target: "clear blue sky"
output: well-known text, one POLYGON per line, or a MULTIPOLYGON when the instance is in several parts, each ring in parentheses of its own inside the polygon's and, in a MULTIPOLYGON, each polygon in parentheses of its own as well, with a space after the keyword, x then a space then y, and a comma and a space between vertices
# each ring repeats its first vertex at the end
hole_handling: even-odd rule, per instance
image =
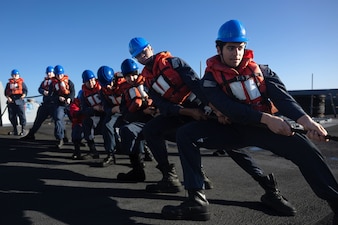
POLYGON ((119 71, 121 62, 129 57, 128 44, 130 39, 137 36, 145 37, 152 45, 156 53, 165 50, 184 59, 200 74, 200 68, 205 69, 205 60, 216 53, 215 41, 219 27, 229 19, 239 19, 244 23, 249 39, 248 48, 255 50, 255 62, 269 65, 281 78, 289 90, 312 89, 338 88, 338 74, 336 70, 338 46, 338 0, 283 0, 278 1, 266 0, 247 1, 203 0, 177 0, 163 1, 147 0, 143 1, 95 0, 29 0, 2 0, 0 4, 0 80, 4 86, 7 81, 13 68, 19 70, 29 89, 29 96, 38 94, 37 89, 45 74, 45 67, 61 64, 79 91, 82 83, 81 75, 84 70, 89 69, 95 72, 102 65, 111 66, 115 71, 119 71))

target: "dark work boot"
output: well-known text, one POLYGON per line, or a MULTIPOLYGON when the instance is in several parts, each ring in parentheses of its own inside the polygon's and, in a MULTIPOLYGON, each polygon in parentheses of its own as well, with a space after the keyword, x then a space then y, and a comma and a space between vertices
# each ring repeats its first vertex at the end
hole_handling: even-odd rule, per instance
POLYGON ((145 145, 144 146, 144 161, 153 161, 153 156, 149 148, 145 145))
POLYGON ((139 154, 132 154, 131 156, 130 154, 130 159, 132 167, 132 170, 127 173, 119 173, 117 176, 117 180, 128 182, 143 182, 145 179, 145 172, 143 168, 143 161, 140 156, 139 154))
POLYGON ((114 164, 116 164, 116 159, 114 154, 112 153, 108 153, 107 157, 103 160, 101 165, 102 167, 106 167, 110 166, 114 164))
POLYGON ((27 135, 21 138, 20 139, 20 140, 31 141, 35 140, 35 135, 33 134, 29 131, 27 135))
POLYGON ((175 166, 174 164, 170 164, 166 166, 162 166, 162 167, 158 165, 157 168, 161 171, 163 176, 162 180, 161 180, 155 184, 151 184, 146 186, 146 191, 152 193, 175 193, 180 192, 183 188, 181 183, 176 173, 175 166))
POLYGON ((215 151, 215 153, 214 151, 212 155, 215 156, 228 156, 227 152, 226 151, 222 149, 219 149, 215 151))
POLYGON ((83 156, 83 159, 99 159, 99 154, 97 150, 96 149, 94 140, 88 140, 87 142, 89 149, 89 153, 83 156))
POLYGON ((64 144, 63 139, 59 140, 58 138, 56 146, 58 149, 62 149, 62 148, 64 144))
POLYGON ((261 196, 261 199, 262 203, 278 212, 279 213, 286 216, 294 216, 297 212, 294 206, 284 197, 283 197, 278 189, 276 180, 273 174, 269 174, 269 175, 262 177, 258 178, 258 181, 262 188, 264 189, 266 193, 265 194, 261 196))
POLYGON ((201 221, 205 221, 210 220, 210 213, 208 210, 208 206, 209 204, 207 200, 203 190, 199 190, 193 191, 189 190, 188 193, 188 199, 184 201, 184 202, 177 206, 173 206, 169 205, 163 207, 161 212, 165 219, 178 220, 186 220, 201 221))
POLYGON ((207 176, 203 168, 201 168, 201 172, 204 180, 204 183, 205 189, 211 189, 213 188, 213 184, 212 182, 207 176))
POLYGON ((22 126, 21 129, 21 133, 20 131, 19 136, 25 136, 27 133, 26 129, 25 131, 25 126, 22 126))
POLYGON ((17 126, 13 126, 13 131, 9 131, 8 134, 9 135, 18 135, 18 133, 17 126))
POLYGON ((80 142, 76 142, 78 141, 74 142, 74 152, 72 156, 72 159, 75 160, 82 160, 83 158, 81 156, 80 146, 80 142))

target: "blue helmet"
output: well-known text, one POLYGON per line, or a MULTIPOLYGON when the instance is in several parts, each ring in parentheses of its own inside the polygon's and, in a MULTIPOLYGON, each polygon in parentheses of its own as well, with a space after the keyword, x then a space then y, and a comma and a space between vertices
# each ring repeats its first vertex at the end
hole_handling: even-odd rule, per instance
POLYGON ((65 74, 64 73, 64 68, 60 65, 58 65, 54 67, 54 71, 55 75, 65 74))
POLYGON ((121 67, 121 71, 123 75, 124 76, 138 70, 138 66, 136 62, 132 59, 126 59, 122 62, 121 67))
POLYGON ((86 70, 82 73, 82 77, 83 83, 84 83, 88 81, 93 78, 95 78, 95 74, 90 70, 86 70))
POLYGON ((149 42, 143 38, 139 37, 134 37, 136 38, 131 39, 129 43, 129 51, 132 57, 134 57, 136 56, 143 51, 143 49, 149 45, 149 42))
POLYGON ((20 75, 19 71, 17 69, 13 69, 11 72, 11 75, 20 75))
POLYGON ((101 66, 98 70, 97 72, 98 80, 101 86, 106 87, 104 86, 110 85, 112 81, 114 78, 114 70, 111 68, 107 66, 101 66))
POLYGON ((50 72, 54 72, 54 67, 52 66, 48 66, 46 69, 46 74, 50 72))
POLYGON ((217 40, 215 41, 228 42, 248 42, 248 39, 246 35, 246 31, 242 23, 238 20, 230 20, 225 23, 219 28, 217 40))

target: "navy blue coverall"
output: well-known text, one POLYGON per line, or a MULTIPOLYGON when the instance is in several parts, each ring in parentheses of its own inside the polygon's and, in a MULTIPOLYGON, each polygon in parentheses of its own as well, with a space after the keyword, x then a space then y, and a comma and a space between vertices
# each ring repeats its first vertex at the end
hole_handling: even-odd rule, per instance
MULTIPOLYGON (((25 128, 26 124, 25 105, 25 101, 20 97, 24 94, 26 96, 27 96, 28 90, 26 85, 23 81, 22 84, 22 89, 23 93, 21 94, 13 94, 9 96, 13 101, 11 102, 7 102, 9 119, 13 127, 13 134, 18 135, 17 127, 18 123, 18 117, 19 119, 19 123, 22 127, 22 133, 20 134, 23 134, 23 129, 25 128)), ((6 97, 7 90, 11 88, 9 88, 10 83, 7 83, 5 89, 4 93, 6 97)))
MULTIPOLYGON (((171 61, 175 60, 172 64, 176 65, 175 69, 179 74, 184 82, 197 98, 193 102, 185 101, 183 105, 170 102, 164 98, 152 88, 148 89, 147 92, 155 105, 160 111, 160 115, 147 122, 143 128, 143 132, 146 142, 159 166, 164 165, 169 165, 168 157, 168 153, 165 140, 176 142, 176 130, 180 127, 191 122, 195 121, 192 117, 180 115, 179 110, 184 107, 189 108, 199 108, 203 111, 207 101, 205 94, 202 91, 200 82, 201 82, 194 70, 183 60, 175 56, 171 61)), ((227 152, 234 161, 255 179, 263 175, 263 171, 245 151, 235 150, 229 148, 227 152)), ((179 134, 184 136, 187 134, 179 134)))
POLYGON ((102 129, 102 133, 104 142, 104 148, 108 155, 111 155, 115 153, 117 146, 119 146, 118 135, 117 131, 116 133, 116 128, 119 127, 120 122, 121 118, 121 114, 119 113, 112 113, 112 108, 118 105, 113 104, 112 101, 108 101, 104 95, 102 91, 101 92, 101 98, 105 113, 105 116, 102 129))
POLYGON ((38 130, 41 126, 44 121, 50 116, 52 117, 54 113, 53 101, 52 100, 51 96, 45 95, 44 96, 45 89, 46 89, 44 84, 45 80, 43 81, 42 81, 38 89, 38 91, 43 97, 42 102, 37 111, 36 117, 34 121, 33 126, 30 128, 29 135, 34 135, 38 130))
MULTIPOLYGON (((248 146, 256 146, 270 151, 291 161, 298 166, 302 174, 317 196, 330 202, 338 202, 338 186, 337 182, 320 151, 304 134, 297 134, 290 136, 277 135, 265 127, 257 126, 260 122, 262 112, 254 110, 249 106, 238 102, 226 95, 219 86, 211 73, 206 73, 202 79, 203 89, 209 100, 220 111, 231 119, 232 124, 228 125, 223 125, 216 121, 199 121, 190 123, 180 128, 177 132, 177 144, 180 154, 184 175, 185 190, 203 190, 203 178, 199 172, 201 165, 200 147, 221 149, 224 148, 240 148, 248 146)), ((268 96, 278 109, 280 113, 294 121, 306 114, 295 100, 288 93, 284 85, 276 74, 267 67, 266 73, 264 73, 268 96)))
MULTIPOLYGON (((59 99, 60 95, 55 91, 53 85, 51 84, 49 88, 49 94, 52 103, 53 117, 55 125, 54 131, 54 135, 57 140, 63 140, 65 133, 64 134, 65 130, 64 118, 66 114, 65 111, 67 104, 64 102, 59 101, 59 99)), ((70 93, 66 96, 62 96, 68 99, 69 97, 72 101, 73 100, 75 96, 75 88, 74 83, 70 80, 68 80, 69 88, 70 93)))

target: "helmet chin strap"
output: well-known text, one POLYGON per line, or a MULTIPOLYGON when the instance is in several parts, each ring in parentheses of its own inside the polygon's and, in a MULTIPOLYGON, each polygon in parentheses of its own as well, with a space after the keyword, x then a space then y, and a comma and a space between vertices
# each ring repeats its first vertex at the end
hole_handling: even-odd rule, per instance
POLYGON ((146 67, 151 69, 153 67, 155 55, 152 55, 152 56, 148 58, 145 67, 146 65, 146 67))
POLYGON ((219 54, 220 58, 221 58, 221 62, 224 64, 227 64, 225 62, 222 54, 219 54))
POLYGON ((225 63, 222 52, 223 52, 223 45, 218 45, 217 48, 218 46, 218 51, 219 51, 218 55, 220 56, 221 60, 221 61, 224 65, 225 63))

